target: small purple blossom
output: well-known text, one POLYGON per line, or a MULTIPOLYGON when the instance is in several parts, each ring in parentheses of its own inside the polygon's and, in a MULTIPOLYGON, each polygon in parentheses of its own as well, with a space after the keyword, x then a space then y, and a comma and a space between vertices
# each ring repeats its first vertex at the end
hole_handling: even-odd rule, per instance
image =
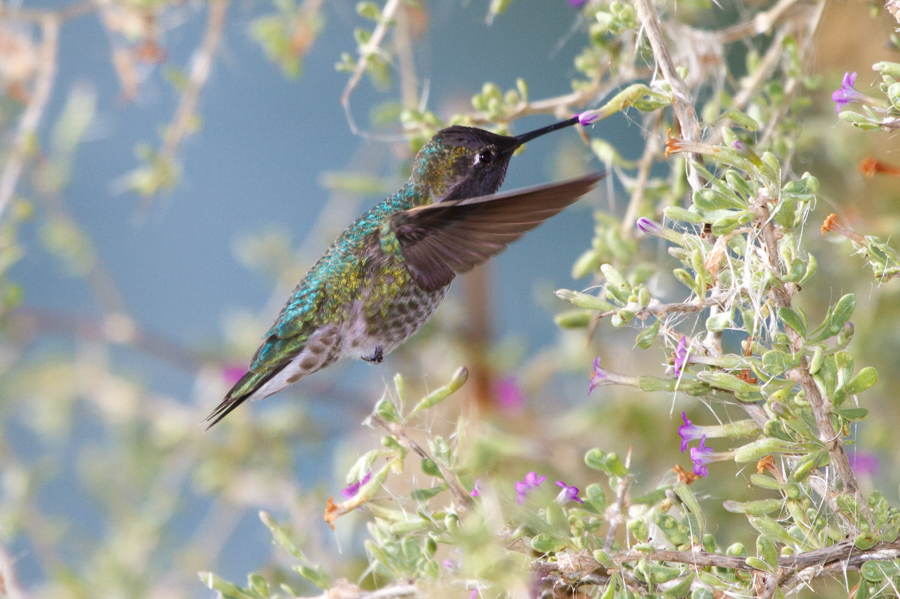
POLYGON ((476 479, 475 484, 474 482, 473 488, 469 493, 471 497, 479 497, 481 493, 481 489, 480 487, 481 483, 480 479, 476 479))
POLYGON ((342 497, 349 499, 353 497, 358 493, 360 488, 368 482, 371 478, 371 472, 367 472, 363 478, 345 488, 341 492, 342 497))
POLYGON ((556 485, 562 487, 562 490, 557 498, 558 504, 563 505, 572 500, 576 501, 580 503, 585 503, 578 496, 579 491, 578 487, 566 485, 563 481, 556 481, 556 485))
POLYGON ((714 454, 713 450, 705 445, 706 437, 704 434, 701 439, 698 447, 691 448, 690 453, 690 457, 693 463, 693 470, 694 474, 704 477, 708 476, 707 464, 718 460, 713 459, 714 454))
POLYGON ((635 224, 640 231, 648 235, 660 238, 675 244, 680 245, 684 245, 684 236, 676 231, 666 227, 646 217, 642 217, 637 219, 635 224))
POLYGON ((521 412, 524 406, 524 395, 521 390, 515 377, 510 376, 500 379, 495 386, 495 395, 498 405, 504 412, 515 413, 521 412))
POLYGON ((645 217, 639 217, 636 222, 636 226, 644 233, 650 235, 657 235, 662 228, 659 224, 645 217))
POLYGON ((685 336, 682 336, 676 347, 674 362, 674 368, 675 376, 677 377, 681 376, 682 372, 687 360, 688 354, 686 340, 685 336))
POLYGON ((579 9, 583 7, 587 2, 587 0, 568 0, 569 5, 573 8, 579 9))
POLYGON ((598 355, 593 362, 593 369, 589 387, 589 395, 596 387, 610 384, 614 384, 611 374, 600 366, 600 358, 598 355))
POLYGON ((682 439, 680 447, 682 452, 685 452, 688 447, 689 442, 698 439, 705 438, 700 427, 695 426, 687 417, 685 412, 682 412, 682 416, 685 424, 678 428, 678 432, 682 439))
MULTIPOLYGON (((600 113, 597 111, 586 111, 578 115, 578 121, 581 126, 586 126, 591 125, 600 118, 600 113)), ((570 4, 575 8, 579 8, 584 5, 586 0, 581 0, 576 7, 577 0, 569 0, 570 4)))
POLYGON ((470 594, 470 599, 477 599, 479 595, 477 588, 475 589, 473 589, 470 594))
POLYGON ((877 457, 873 454, 867 452, 857 451, 848 456, 851 467, 859 474, 876 475, 880 465, 877 457))
POLYGON ((857 76, 857 72, 845 72, 842 81, 841 87, 832 93, 832 99, 836 104, 836 113, 839 114, 841 109, 848 104, 856 102, 871 103, 868 97, 854 89, 855 80, 857 76))
POLYGON ((514 487, 517 494, 517 503, 523 504, 525 500, 527 491, 531 489, 537 488, 546 480, 546 476, 543 475, 539 476, 533 471, 527 473, 524 481, 516 481, 514 487))

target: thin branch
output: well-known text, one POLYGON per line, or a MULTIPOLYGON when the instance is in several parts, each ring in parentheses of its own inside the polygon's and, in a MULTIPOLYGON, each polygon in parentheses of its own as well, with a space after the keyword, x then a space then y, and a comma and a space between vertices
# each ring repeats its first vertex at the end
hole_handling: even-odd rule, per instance
POLYGON ((209 4, 209 11, 207 27, 200 45, 194 57, 188 82, 172 122, 165 131, 161 156, 169 163, 174 162, 178 150, 182 142, 195 128, 194 123, 200 95, 209 77, 214 58, 222 37, 229 0, 212 0, 209 4))
POLYGON ((88 14, 101 8, 102 4, 100 0, 84 0, 53 10, 39 10, 16 7, 5 4, 0 4, 0 19, 38 25, 43 25, 47 19, 54 20, 60 24, 67 21, 75 19, 88 14))
MULTIPOLYGON (((850 493, 862 503, 857 481, 844 449, 842 437, 835 429, 831 420, 830 402, 821 394, 809 370, 808 358, 804 355, 799 366, 789 372, 789 377, 801 386, 812 409, 819 434, 819 440, 828 447, 832 465, 846 492, 850 493)), ((762 236, 768 267, 775 273, 779 272, 779 255, 777 249, 776 229, 766 202, 761 200, 754 207, 757 214, 757 220, 762 236)), ((776 307, 791 308, 791 288, 773 284, 771 288, 771 295, 776 307)), ((789 327, 785 327, 785 331, 794 347, 802 352, 803 340, 798 333, 789 327)))
POLYGON ((448 470, 441 465, 439 461, 430 456, 427 451, 405 433, 403 427, 395 423, 388 422, 379 416, 375 415, 371 420, 396 437, 400 444, 409 450, 417 454, 420 458, 428 459, 434 463, 440 471, 443 478, 462 509, 464 509, 472 504, 472 499, 462 486, 458 481, 454 473, 448 470))
POLYGON ((388 599, 406 597, 415 597, 420 595, 419 589, 416 585, 407 583, 400 583, 372 591, 366 591, 355 585, 343 579, 337 581, 333 587, 322 594, 317 596, 302 598, 305 599, 388 599))
POLYGON ((661 149, 659 130, 665 112, 660 110, 656 115, 655 121, 647 136, 644 151, 639 163, 635 183, 626 212, 622 220, 622 228, 623 233, 631 234, 634 230, 634 226, 639 208, 643 202, 645 192, 651 169, 661 149))
POLYGON ((716 40, 723 44, 735 42, 747 37, 770 33, 775 25, 798 0, 781 0, 767 10, 757 13, 752 19, 720 30, 715 33, 716 40))
POLYGON ((192 371, 198 368, 202 362, 199 356, 176 341, 159 336, 140 328, 132 319, 121 313, 115 314, 115 319, 110 317, 104 320, 73 314, 66 314, 31 308, 19 308, 11 314, 15 322, 13 329, 20 327, 46 333, 55 334, 125 346, 145 353, 177 367, 192 371))
MULTIPOLYGON (((609 552, 614 544, 618 528, 623 523, 628 494, 628 490, 630 486, 630 481, 628 477, 617 478, 619 485, 615 504, 610 508, 611 514, 607 515, 609 523, 609 528, 604 543, 604 551, 609 552)), ((626 468, 630 468, 631 457, 632 453, 630 448, 625 461, 626 468)))
POLYGON ((27 595, 18 581, 14 566, 15 560, 8 552, 4 546, 0 543, 0 595, 8 599, 26 599, 27 595))
POLYGON ((350 106, 350 98, 354 90, 359 83, 366 69, 368 57, 377 52, 384 39, 397 11, 401 4, 400 0, 388 0, 382 12, 382 17, 375 28, 369 41, 359 49, 360 56, 341 96, 341 101, 351 132, 355 135, 361 134, 354 120, 350 106))
POLYGON ((0 177, 0 219, 13 197, 29 154, 34 148, 38 128, 51 95, 57 68, 56 56, 57 54, 60 22, 52 13, 46 13, 41 20, 42 42, 38 57, 38 69, 31 98, 20 120, 15 142, 10 155, 0 177))
MULTIPOLYGON (((688 141, 699 141, 701 133, 701 128, 694 108, 691 94, 682 78, 678 75, 668 47, 663 38, 658 15, 652 0, 636 0, 635 4, 638 17, 650 44, 659 69, 672 90, 672 104, 675 115, 680 124, 681 136, 688 141)), ((688 160, 688 178, 693 190, 697 190, 703 187, 702 179, 688 160)))

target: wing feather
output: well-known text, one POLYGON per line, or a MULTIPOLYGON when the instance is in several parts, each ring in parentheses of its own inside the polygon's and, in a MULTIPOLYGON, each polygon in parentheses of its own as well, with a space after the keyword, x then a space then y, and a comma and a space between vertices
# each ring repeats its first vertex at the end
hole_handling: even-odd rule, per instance
POLYGON ((455 275, 464 273, 501 251, 509 244, 574 202, 594 187, 604 174, 598 173, 558 183, 549 184, 506 193, 461 200, 446 201, 401 212, 392 217, 391 229, 398 239, 410 274, 420 287, 431 292, 449 284, 455 275))

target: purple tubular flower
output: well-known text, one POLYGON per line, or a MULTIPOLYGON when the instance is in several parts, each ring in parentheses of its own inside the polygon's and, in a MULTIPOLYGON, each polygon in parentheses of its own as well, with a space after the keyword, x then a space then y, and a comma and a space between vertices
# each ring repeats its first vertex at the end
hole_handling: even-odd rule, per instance
POLYGON ((556 485, 562 487, 562 490, 556 500, 562 505, 572 500, 576 501, 580 503, 585 503, 578 496, 579 491, 578 487, 566 485, 563 481, 556 481, 556 485))
POLYGON ((699 447, 690 448, 690 457, 693 463, 693 470, 694 474, 704 477, 708 476, 707 464, 717 460, 712 457, 713 452, 712 448, 705 446, 706 436, 702 435, 699 447))
POLYGON ((680 447, 682 452, 685 452, 690 441, 705 438, 700 428, 692 424, 692 423, 687 417, 685 412, 682 412, 682 416, 685 424, 678 428, 678 432, 682 439, 680 447))
POLYGON ((371 478, 371 472, 367 472, 364 477, 341 491, 341 495, 346 499, 349 499, 353 497, 358 493, 360 488, 368 482, 371 478))
POLYGON ((857 72, 845 72, 840 88, 833 92, 832 99, 836 104, 836 113, 840 113, 841 108, 853 102, 868 102, 869 98, 854 89, 855 80, 857 76, 857 72))
POLYGON ((593 369, 589 387, 589 395, 597 387, 614 383, 610 378, 610 373, 601 367, 600 366, 600 358, 598 355, 593 362, 593 369))
POLYGON ((657 235, 662 228, 659 224, 645 217, 639 217, 636 222, 636 226, 644 233, 650 235, 657 235))
MULTIPOLYGON (((578 115, 578 121, 581 126, 586 126, 590 125, 599 120, 600 116, 599 111, 586 111, 578 115)), ((579 8, 585 4, 585 1, 583 0, 577 6, 573 0, 570 0, 570 4, 575 8, 579 8)))
POLYGON ((539 487, 546 479, 546 476, 538 476, 533 470, 525 476, 525 481, 517 481, 514 485, 517 495, 517 503, 523 504, 525 500, 527 491, 531 489, 539 487))
POLYGON ((686 343, 686 339, 683 335, 676 347, 674 363, 674 368, 675 376, 677 377, 681 376, 683 368, 686 363, 688 354, 686 343))

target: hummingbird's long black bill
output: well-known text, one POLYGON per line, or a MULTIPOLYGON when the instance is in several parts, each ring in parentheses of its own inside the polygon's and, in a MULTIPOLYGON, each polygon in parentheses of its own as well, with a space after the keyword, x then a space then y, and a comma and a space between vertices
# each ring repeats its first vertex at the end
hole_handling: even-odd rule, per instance
POLYGON ((518 143, 520 145, 551 132, 574 125, 579 122, 579 117, 575 116, 567 120, 563 121, 516 136, 514 138, 518 143))

